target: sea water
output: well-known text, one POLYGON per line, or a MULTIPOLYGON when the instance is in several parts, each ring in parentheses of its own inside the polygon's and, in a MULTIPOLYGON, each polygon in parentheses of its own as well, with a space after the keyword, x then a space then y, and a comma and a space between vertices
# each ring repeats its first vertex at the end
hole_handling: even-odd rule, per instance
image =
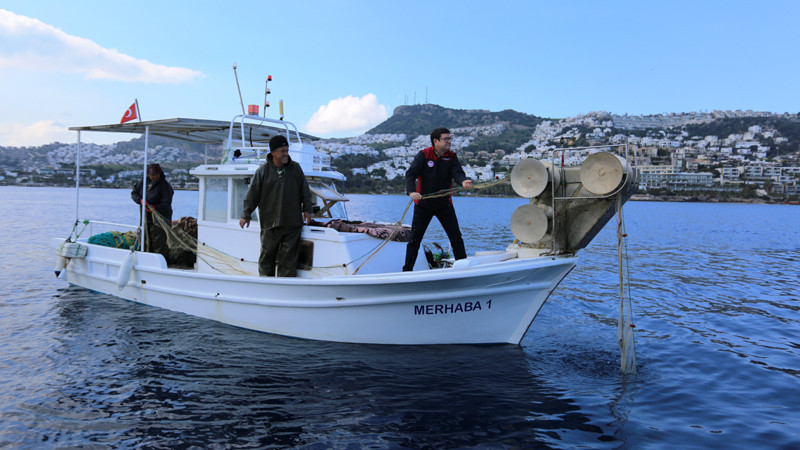
MULTIPOLYGON (((634 315, 637 374, 621 374, 617 331, 619 300, 616 230, 612 221, 582 253, 578 265, 553 293, 519 346, 378 346, 307 341, 251 331, 127 301, 69 285, 53 276, 54 257, 49 238, 69 236, 76 214, 74 189, 0 187, 3 209, 0 226, 0 447, 285 448, 799 448, 800 440, 800 206, 775 205, 630 202, 624 207, 628 270, 634 315)), ((508 223, 510 215, 525 199, 457 197, 454 201, 468 252, 502 249, 513 239, 508 223)), ((138 211, 126 190, 82 189, 79 217, 135 223, 138 211)), ((350 218, 411 223, 411 209, 404 218, 407 196, 350 195, 350 218)), ((177 191, 173 205, 176 218, 196 214, 197 192, 177 191)), ((425 239, 447 245, 447 239, 435 219, 425 239)))

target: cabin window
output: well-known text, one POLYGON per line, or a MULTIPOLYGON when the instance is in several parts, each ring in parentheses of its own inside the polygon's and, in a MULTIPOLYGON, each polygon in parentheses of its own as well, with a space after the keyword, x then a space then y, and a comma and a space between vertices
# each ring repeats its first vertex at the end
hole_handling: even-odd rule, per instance
MULTIPOLYGON (((242 216, 243 206, 243 202, 250 185, 251 178, 247 177, 248 178, 233 178, 233 190, 231 210, 231 219, 238 219, 242 216)), ((258 208, 251 215, 251 220, 258 222, 258 208)))
POLYGON ((207 221, 226 223, 227 222, 228 200, 228 182, 226 178, 211 177, 207 177, 204 184, 205 188, 205 194, 203 206, 203 219, 207 221))
POLYGON ((343 202, 349 200, 337 192, 335 187, 317 180, 309 181, 309 187, 312 194, 312 205, 314 217, 321 218, 348 219, 343 202))

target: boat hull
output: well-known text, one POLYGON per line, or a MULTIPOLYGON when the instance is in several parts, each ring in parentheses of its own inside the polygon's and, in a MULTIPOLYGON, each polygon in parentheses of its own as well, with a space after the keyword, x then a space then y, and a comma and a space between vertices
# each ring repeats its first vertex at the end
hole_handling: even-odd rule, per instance
MULTIPOLYGON (((435 344, 518 344, 550 294, 576 263, 576 256, 517 258, 445 269, 319 278, 282 278, 200 273, 195 270, 169 269, 159 254, 136 252, 136 263, 126 284, 120 290, 117 277, 130 251, 87 244, 88 248, 86 257, 70 259, 61 276, 72 284, 132 301, 188 314, 248 329, 300 338, 339 342, 410 345, 435 344)), ((57 246, 61 241, 54 239, 52 245, 57 246)))

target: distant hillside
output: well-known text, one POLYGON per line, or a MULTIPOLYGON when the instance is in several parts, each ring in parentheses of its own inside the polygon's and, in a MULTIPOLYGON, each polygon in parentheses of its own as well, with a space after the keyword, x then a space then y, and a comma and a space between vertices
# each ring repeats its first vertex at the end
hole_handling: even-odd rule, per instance
MULTIPOLYGON (((366 145, 379 150, 400 145, 410 145, 415 137, 429 135, 432 129, 439 126, 451 128, 485 127, 500 124, 499 133, 477 133, 468 145, 459 149, 464 154, 471 153, 475 161, 469 162, 482 165, 490 161, 491 157, 479 156, 481 152, 495 153, 498 149, 510 154, 521 147, 529 148, 541 145, 558 145, 557 137, 576 136, 575 146, 606 143, 613 136, 619 135, 660 140, 675 140, 676 136, 683 134, 682 143, 695 136, 715 136, 722 139, 734 134, 744 134, 754 124, 775 132, 773 137, 761 139, 758 144, 769 147, 768 157, 800 152, 800 115, 786 115, 727 117, 673 127, 666 126, 670 121, 642 115, 642 122, 656 126, 628 129, 612 125, 613 116, 609 114, 591 113, 573 118, 549 119, 511 110, 500 111, 451 109, 431 104, 396 107, 392 116, 366 133, 366 137, 383 134, 406 134, 404 143, 365 140, 366 145), (539 136, 550 135, 553 139, 535 142, 531 139, 537 126, 548 120, 552 122, 539 136)), ((64 143, 57 142, 35 147, 0 147, 0 170, 51 166, 55 163, 70 163, 74 157, 74 142, 64 143)), ((114 145, 87 151, 83 164, 114 165, 132 165, 131 155, 142 150, 143 138, 139 137, 114 145)), ((152 136, 149 142, 151 149, 158 146, 175 148, 181 151, 161 152, 167 158, 160 163, 190 165, 204 160, 206 149, 204 145, 152 136)), ((218 159, 221 151, 220 146, 208 146, 208 160, 218 159)), ((336 139, 332 141, 346 142, 350 139, 336 139)))
MULTIPOLYGON (((36 147, 0 147, 0 166, 19 168, 37 166, 41 166, 43 162, 48 161, 48 155, 62 147, 75 145, 75 142, 63 143, 56 142, 36 147)), ((156 136, 151 136, 148 143, 150 148, 154 148, 158 146, 176 148, 183 151, 181 159, 190 162, 202 161, 205 153, 205 148, 203 144, 199 144, 156 136)), ((117 143, 113 150, 109 147, 106 154, 123 156, 135 151, 141 151, 144 146, 144 137, 139 137, 117 143)), ((209 157, 219 157, 219 149, 209 149, 209 157)), ((84 164, 91 164, 91 161, 84 161, 84 164)), ((72 162, 72 157, 64 162, 72 162)), ((90 147, 95 144, 85 144, 90 147)))
POLYGON ((540 123, 546 119, 535 116, 511 110, 492 112, 485 110, 465 110, 451 109, 431 104, 422 105, 398 106, 394 111, 391 117, 366 133, 369 134, 391 134, 404 133, 410 135, 427 135, 436 127, 458 128, 463 127, 492 125, 498 123, 504 123, 508 125, 534 129, 540 123))
MULTIPOLYGON (((157 146, 180 148, 190 155, 203 155, 205 148, 203 144, 194 143, 180 140, 167 138, 159 136, 150 136, 148 144, 151 149, 157 146)), ((141 150, 144 146, 144 137, 140 136, 129 141, 119 142, 116 147, 117 152, 128 153, 133 150, 141 150)))
POLYGON ((18 168, 35 165, 35 163, 45 160, 48 153, 53 150, 62 147, 64 144, 57 142, 36 147, 4 147, 0 146, 0 166, 5 166, 14 168, 18 168))
POLYGON ((683 127, 690 135, 714 135, 723 138, 731 134, 737 134, 745 132, 750 127, 756 125, 776 130, 781 137, 785 137, 795 144, 800 143, 800 122, 795 119, 780 117, 747 117, 743 118, 730 118, 720 119, 704 124, 687 125, 683 127))

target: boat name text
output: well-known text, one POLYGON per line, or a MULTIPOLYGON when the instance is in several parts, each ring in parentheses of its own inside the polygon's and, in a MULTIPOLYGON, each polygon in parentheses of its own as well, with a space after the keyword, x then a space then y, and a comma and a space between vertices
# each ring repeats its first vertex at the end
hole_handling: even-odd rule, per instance
POLYGON ((490 299, 481 304, 480 300, 474 302, 470 301, 454 303, 418 305, 414 305, 414 315, 426 315, 449 314, 464 312, 480 311, 484 309, 491 309, 492 300, 490 299))

